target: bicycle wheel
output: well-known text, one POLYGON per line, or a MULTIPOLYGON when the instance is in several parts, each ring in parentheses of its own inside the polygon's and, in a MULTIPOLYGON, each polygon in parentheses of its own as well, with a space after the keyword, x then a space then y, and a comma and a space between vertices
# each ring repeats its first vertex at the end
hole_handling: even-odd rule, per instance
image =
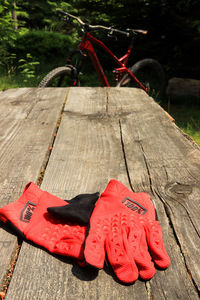
MULTIPOLYGON (((136 63, 129 69, 144 86, 148 88, 148 94, 156 100, 159 100, 163 95, 164 90, 165 86, 165 76, 164 71, 162 67, 159 62, 153 59, 148 58, 139 61, 136 63)), ((124 75, 120 82, 117 86, 126 87, 139 87, 139 85, 128 75, 124 75)))
POLYGON ((45 76, 42 80, 39 85, 39 87, 62 87, 75 86, 79 86, 80 84, 76 74, 73 73, 76 72, 75 68, 73 69, 72 67, 62 66, 64 67, 59 67, 55 69, 54 69, 45 76))

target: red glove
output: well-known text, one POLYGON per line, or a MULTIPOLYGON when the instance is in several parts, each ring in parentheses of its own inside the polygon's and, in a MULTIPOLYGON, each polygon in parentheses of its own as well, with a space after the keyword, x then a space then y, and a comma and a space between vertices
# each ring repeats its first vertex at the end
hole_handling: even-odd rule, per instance
MULTIPOLYGON (((66 221, 60 220, 53 215, 52 215, 46 210, 50 206, 66 206, 66 201, 63 200, 42 190, 36 185, 33 183, 28 183, 21 197, 16 202, 8 204, 0 209, 0 219, 7 224, 14 228, 16 232, 28 240, 49 250, 50 252, 73 257, 78 259, 82 259, 83 249, 83 245, 86 234, 86 226, 81 226, 76 223, 70 223, 66 221)), ((78 197, 79 201, 79 204, 86 199, 88 211, 94 206, 98 197, 98 193, 93 194, 86 194, 80 195, 71 200, 73 204, 78 197)), ((71 204, 68 204, 69 210, 70 211, 71 204)), ((72 204, 72 206, 72 212, 74 209, 72 204)), ((79 207, 77 204, 77 211, 79 207)), ((79 211, 80 215, 81 211, 79 211)))
POLYGON ((149 279, 153 277, 155 273, 154 263, 160 268, 167 268, 171 263, 164 246, 160 224, 156 219, 154 206, 148 194, 144 193, 134 193, 130 191, 122 184, 115 180, 111 180, 103 193, 97 202, 90 219, 90 228, 89 233, 86 239, 84 252, 85 262, 98 268, 103 268, 106 250, 108 259, 118 279, 126 283, 134 282, 139 276, 144 279, 149 279), (152 262, 152 257, 155 262, 152 262), (150 252, 148 252, 148 246, 150 252))

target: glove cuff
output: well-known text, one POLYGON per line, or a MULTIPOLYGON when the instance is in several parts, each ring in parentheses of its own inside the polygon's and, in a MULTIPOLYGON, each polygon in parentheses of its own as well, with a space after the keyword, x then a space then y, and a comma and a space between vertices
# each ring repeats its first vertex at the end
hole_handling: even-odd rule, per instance
MULTIPOLYGON (((147 193, 143 192, 141 192, 137 193, 130 190, 120 182, 114 179, 111 179, 107 186, 105 190, 101 195, 101 202, 103 199, 104 203, 103 212, 105 209, 105 205, 107 205, 107 213, 109 210, 109 208, 113 209, 113 206, 118 210, 122 208, 123 206, 123 209, 128 209, 130 213, 135 213, 139 216, 145 216, 146 219, 150 219, 154 220, 156 218, 154 205, 150 198, 150 197, 147 193), (113 204, 112 208, 110 204, 110 202, 114 203, 113 204)), ((100 201, 97 201, 97 205, 98 203, 100 201)))
POLYGON ((41 196, 44 192, 36 185, 32 182, 31 182, 26 185, 26 186, 22 194, 18 200, 5 206, 0 209, 0 218, 3 222, 8 224, 9 225, 19 233, 23 234, 31 219, 33 212, 35 209, 38 203, 41 196))

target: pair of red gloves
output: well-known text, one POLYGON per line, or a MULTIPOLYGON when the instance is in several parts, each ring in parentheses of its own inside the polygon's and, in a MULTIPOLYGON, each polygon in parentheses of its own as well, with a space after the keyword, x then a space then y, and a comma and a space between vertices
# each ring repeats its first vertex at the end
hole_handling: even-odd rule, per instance
POLYGON ((47 249, 52 253, 73 257, 88 264, 100 269, 103 268, 106 254, 109 262, 119 280, 126 283, 131 283, 137 280, 138 276, 146 280, 152 278, 155 273, 155 268, 154 264, 160 268, 165 269, 170 265, 170 260, 164 246, 160 224, 156 219, 155 209, 149 195, 145 193, 135 193, 129 190, 121 183, 115 180, 111 180, 103 193, 99 198, 99 193, 89 194, 81 194, 68 201, 63 200, 42 190, 32 182, 28 184, 20 198, 16 202, 8 204, 0 209, 0 219, 8 225, 16 230, 18 234, 31 241, 47 249))

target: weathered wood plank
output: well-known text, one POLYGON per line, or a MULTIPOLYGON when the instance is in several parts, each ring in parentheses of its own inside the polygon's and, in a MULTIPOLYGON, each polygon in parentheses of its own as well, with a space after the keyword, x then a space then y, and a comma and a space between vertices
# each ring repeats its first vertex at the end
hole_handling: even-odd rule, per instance
POLYGON ((70 99, 64 109, 64 111, 70 113, 68 114, 73 113, 74 116, 81 116, 81 117, 85 115, 92 114, 95 118, 95 115, 99 113, 100 114, 105 113, 108 109, 108 90, 105 88, 101 88, 79 87, 78 89, 74 88, 71 88, 69 92, 69 99, 70 99), (88 97, 87 99, 85 98, 88 97))
MULTIPOLYGON (((167 117, 156 103, 144 94, 138 101, 133 101, 131 113, 124 117, 122 110, 130 112, 131 105, 127 102, 129 90, 127 96, 123 93, 124 97, 119 99, 127 99, 123 103, 123 108, 119 109, 122 137, 129 176, 133 187, 137 191, 145 190, 150 194, 157 208, 158 216, 163 228, 165 242, 170 256, 172 260, 172 264, 170 268, 164 272, 157 273, 155 277, 150 282, 152 295, 157 299, 162 298, 163 290, 167 299, 175 299, 175 294, 178 299, 198 299, 198 295, 194 286, 194 282, 198 288, 200 284, 199 262, 200 252, 200 243, 199 234, 200 224, 199 220, 200 190, 199 180, 200 164, 200 151, 197 145, 187 139, 177 127, 167 117)), ((115 95, 116 91, 112 91, 109 100, 109 109, 113 105, 114 108, 109 111, 116 114, 116 97, 115 95)))
MULTIPOLYGON (((37 181, 39 175, 43 165, 46 163, 46 155, 56 127, 56 124, 66 96, 66 89, 41 89, 23 88, 25 89, 8 90, 0 94, 0 126, 1 130, 0 135, 0 206, 2 207, 8 203, 16 200, 22 192, 25 185, 28 181, 37 181)), ((4 277, 9 266, 12 254, 16 247, 17 243, 16 237, 8 233, 0 228, 0 285, 4 277)))
POLYGON ((199 150, 197 146, 185 138, 179 130, 169 120, 158 105, 143 92, 137 89, 79 89, 71 88, 52 154, 42 184, 42 188, 63 198, 69 198, 81 192, 103 191, 109 179, 116 178, 129 187, 129 181, 134 191, 145 191, 150 194, 157 209, 159 220, 162 225, 164 240, 173 264, 165 271, 157 271, 153 279, 146 283, 139 280, 133 285, 129 286, 120 285, 104 270, 100 271, 97 277, 92 280, 89 273, 84 274, 73 264, 54 257, 42 250, 25 243, 23 244, 7 296, 8 300, 20 294, 19 299, 139 299, 199 299, 197 291, 198 281, 198 247, 197 233, 199 229, 198 215, 195 209, 199 201, 199 183, 197 175, 199 174, 199 150))
MULTIPOLYGON (((82 98, 82 103, 84 110, 84 114, 69 109, 78 100, 74 94, 70 92, 69 97, 62 120, 51 157, 42 184, 42 188, 63 198, 70 198, 75 195, 82 192, 93 192, 98 190, 103 191, 107 184, 109 179, 116 178, 122 181, 128 186, 128 182, 121 144, 121 138, 118 120, 114 118, 109 119, 105 113, 106 101, 105 89, 98 90, 98 95, 102 99, 102 105, 101 112, 99 105, 95 105, 98 99, 92 89, 85 89, 81 91, 86 96, 82 98)), ((128 286, 119 285, 110 275, 108 271, 101 270, 95 279, 95 274, 85 274, 74 264, 72 265, 55 258, 47 253, 28 244, 24 243, 21 251, 7 296, 7 300, 12 299, 15 295, 19 295, 19 299, 110 299, 149 299, 148 294, 145 284, 138 280, 134 285, 128 286)))

